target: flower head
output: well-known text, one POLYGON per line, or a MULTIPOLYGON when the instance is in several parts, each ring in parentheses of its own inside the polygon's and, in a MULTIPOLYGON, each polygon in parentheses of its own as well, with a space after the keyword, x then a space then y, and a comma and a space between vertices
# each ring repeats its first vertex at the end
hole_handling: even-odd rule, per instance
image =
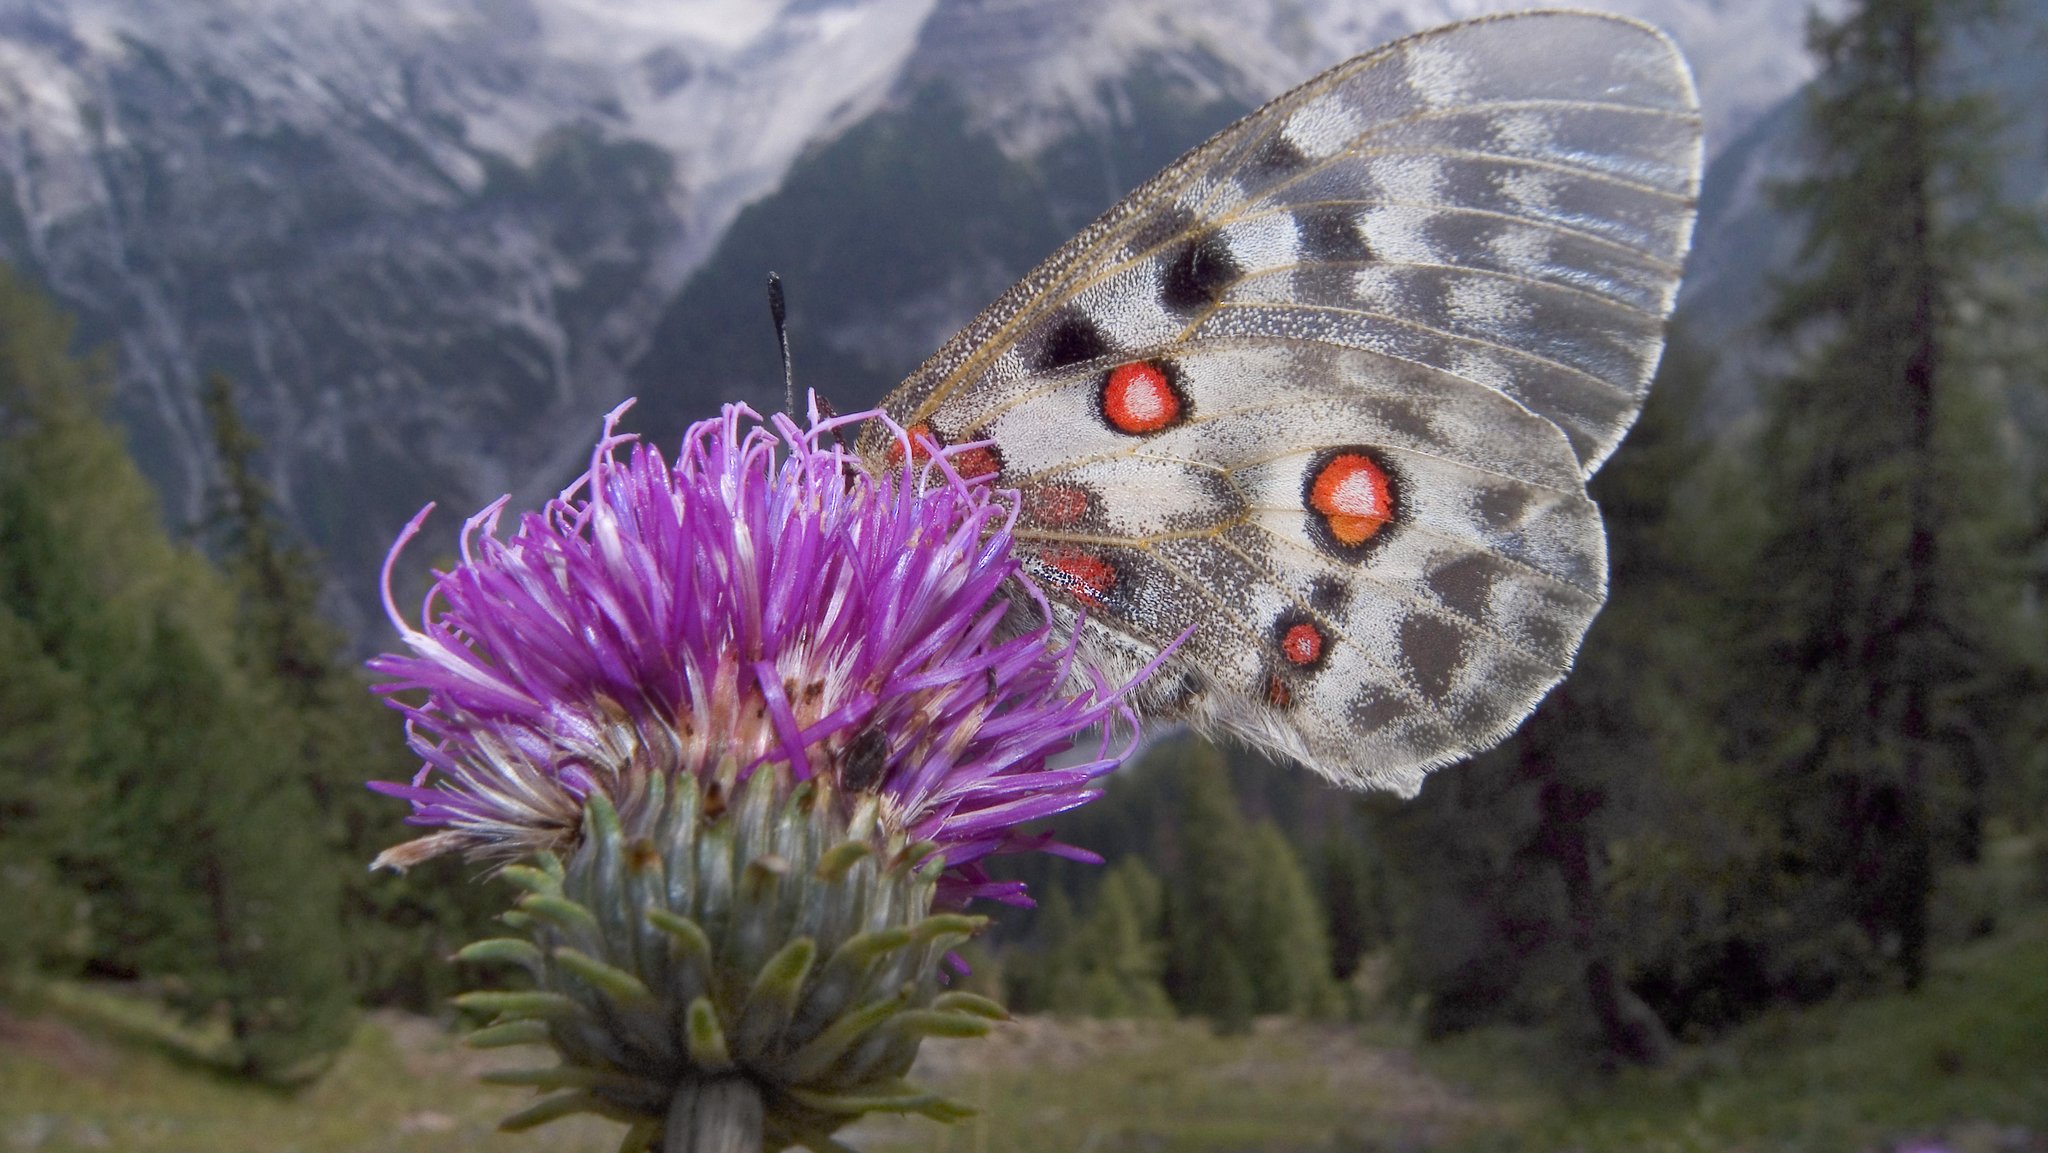
POLYGON ((945 460, 906 452, 900 475, 873 478, 831 436, 865 414, 802 426, 778 416, 771 429, 741 405, 689 430, 676 463, 615 429, 624 406, 608 416, 587 473, 501 538, 502 499, 466 522, 457 566, 437 576, 415 627, 399 615, 389 593, 391 565, 427 515, 408 524, 385 564, 386 605, 410 652, 373 659, 381 694, 407 717, 410 744, 424 762, 413 782, 372 786, 413 803, 411 822, 438 830, 387 852, 378 862, 402 867, 452 849, 499 861, 575 844, 591 797, 601 794, 630 829, 656 781, 726 794, 765 773, 824 786, 846 809, 847 826, 889 843, 933 842, 945 861, 941 900, 1022 899, 1020 888, 988 881, 979 863, 992 853, 1059 846, 1020 834, 1018 825, 1083 804, 1129 748, 1114 741, 1132 719, 1119 693, 1075 665, 1076 638, 1049 636, 1048 613, 1011 554, 1012 496, 960 477, 945 460), (1090 727, 1102 732, 1093 758, 1066 768, 1047 764, 1090 727))

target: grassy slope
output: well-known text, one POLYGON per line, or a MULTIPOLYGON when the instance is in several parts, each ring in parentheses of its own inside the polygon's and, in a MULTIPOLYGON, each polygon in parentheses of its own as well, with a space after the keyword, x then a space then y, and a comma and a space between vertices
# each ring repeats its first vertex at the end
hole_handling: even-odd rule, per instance
MULTIPOLYGON (((870 1124, 850 1137, 863 1147, 992 1153, 1035 1150, 1409 1149, 1641 1151, 1885 1150, 1907 1135, 1939 1136, 1957 1151, 2048 1148, 2048 914, 2011 920, 1999 936, 1943 955, 1927 989, 1766 1019, 1709 1048, 1689 1051, 1673 1069, 1590 1085, 1530 1076, 1531 1043, 1510 1034, 1471 1037, 1413 1060, 1398 1046, 1335 1027, 1270 1021, 1250 1038, 1213 1039, 1198 1023, 1023 1022, 987 1042, 931 1046, 922 1075, 985 1113, 949 1130, 921 1121, 870 1124)), ((573 1123, 518 1137, 493 1134, 491 1123, 526 1099, 520 1092, 477 1085, 473 1075, 492 1062, 453 1047, 432 1023, 384 1015, 369 1021, 328 1077, 294 1098, 248 1088, 166 1055, 161 1046, 112 1043, 96 1030, 0 1019, 0 1148, 334 1152, 361 1150, 609 1150, 619 1130, 602 1122, 573 1123)))
POLYGON ((938 1071, 936 1081, 987 1114, 946 1134, 931 1126, 883 1134, 891 1147, 961 1151, 1266 1149, 1524 1151, 1651 1153, 1891 1150, 1911 1137, 1936 1139, 1956 1153, 2048 1151, 2048 913, 2013 918, 1999 936, 1942 954, 1925 989, 1768 1017, 1711 1046, 1687 1050, 1669 1069, 1596 1081, 1565 1072, 1576 1066, 1530 1034, 1487 1032, 1424 1051, 1417 1069, 1393 1049, 1375 1049, 1321 1027, 1272 1024, 1252 1039, 1219 1042, 1190 1025, 1170 1037, 1151 1029, 1067 1058, 938 1071))
POLYGON ((1366 1042, 1355 1029, 1269 1018, 1248 1037, 1217 1038, 1200 1022, 1025 1021, 985 1042, 929 1044, 919 1077, 982 1112, 951 1128, 916 1118, 896 1124, 869 1122, 851 1140, 865 1149, 970 1153, 1240 1150, 1379 1149, 1370 1141, 1391 1138, 1394 1148, 1430 1148, 1459 1136, 1502 1126, 1511 1116, 1422 1071, 1403 1047, 1366 1042))
POLYGON ((1669 1070, 1624 1076, 1592 1089, 1504 1075, 1497 1070, 1530 1065, 1505 1059, 1514 1046, 1500 1037, 1476 1038, 1431 1055, 1429 1066, 1441 1074, 1484 1083, 1494 1099, 1539 1102, 1512 1140, 1475 1139, 1472 1149, 1561 1149, 1642 1153, 1742 1149, 1749 1153, 1886 1149, 1910 1136, 1936 1139, 1961 1153, 1976 1149, 2048 1150, 2048 916, 2036 911, 2015 919, 1996 937, 1939 955, 1925 988, 1916 995, 1897 993, 1768 1017, 1705 1049, 1689 1051, 1669 1070))
POLYGON ((128 1153, 340 1153, 344 1151, 541 1153, 613 1153, 620 1127, 596 1121, 565 1122, 542 1132, 506 1136, 495 1131, 496 1120, 524 1105, 528 1092, 481 1085, 474 1074, 508 1062, 487 1060, 460 1048, 432 1021, 380 1015, 367 1021, 327 1075, 295 1096, 264 1090, 222 1076, 157 1044, 111 1044, 99 1030, 77 1031, 48 1021, 0 1025, 0 1150, 112 1149, 128 1153))

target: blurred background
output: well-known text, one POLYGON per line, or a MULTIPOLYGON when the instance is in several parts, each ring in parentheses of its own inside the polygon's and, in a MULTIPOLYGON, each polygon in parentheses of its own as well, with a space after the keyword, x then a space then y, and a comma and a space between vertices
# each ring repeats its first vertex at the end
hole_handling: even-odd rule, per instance
MULTIPOLYGON (((401 808, 360 785, 411 774, 397 722, 365 695, 359 660, 389 644, 375 574, 397 529, 431 499, 430 542, 503 492, 530 508, 582 469, 602 412, 637 394, 631 428, 663 443, 731 399, 779 408, 782 384, 761 285, 772 268, 788 283, 796 378, 847 411, 873 403, 959 325, 1131 187, 1235 117, 1352 53, 1442 21, 1515 6, 1468 0, 0 0, 0 1143, 11 1149, 609 1149, 602 1125, 515 1139, 488 1131, 521 1097, 473 1082, 480 1061, 448 1046, 446 995, 479 979, 445 963, 510 897, 457 864, 371 877, 367 859, 403 836, 401 808)), ((1433 776, 1416 801, 1339 794, 1302 772, 1166 734, 1058 832, 1109 861, 1023 868, 1041 902, 977 945, 971 980, 1028 1016, 986 1044, 931 1049, 932 1076, 983 1115, 950 1131, 921 1123, 853 1131, 861 1148, 2048 1150, 2048 656, 2041 606, 2048 546, 2048 0, 1594 1, 1669 29, 1693 59, 1706 108, 1708 165, 1695 248, 1661 375, 1642 422, 1594 485, 1610 526, 1614 593, 1573 675, 1508 746, 1433 776)))

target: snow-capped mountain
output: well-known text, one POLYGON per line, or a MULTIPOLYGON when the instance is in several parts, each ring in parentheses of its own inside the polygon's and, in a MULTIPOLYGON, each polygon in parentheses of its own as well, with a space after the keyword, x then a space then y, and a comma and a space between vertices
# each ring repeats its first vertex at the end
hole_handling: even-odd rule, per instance
POLYGON ((25 268, 79 315, 87 342, 112 344, 120 362, 117 409, 177 521, 199 516, 209 469, 197 385, 212 370, 237 378, 251 419, 273 449, 273 482, 297 521, 334 558, 360 605, 367 566, 400 509, 439 497, 459 506, 563 472, 590 416, 616 401, 653 319, 741 204, 769 190, 808 139, 881 99, 906 60, 930 4, 888 0, 778 13, 752 5, 525 4, 467 0, 405 5, 282 0, 199 6, 172 0, 8 0, 0 19, 0 257, 25 268))
MULTIPOLYGON (((862 402, 1072 230, 1208 131, 1347 55, 1432 23, 1517 5, 1476 0, 423 0, 0 0, 0 254, 79 315, 83 343, 111 345, 120 367, 116 409, 177 522, 202 513, 210 467, 197 390, 207 372, 228 372, 270 450, 272 480, 294 520, 329 557, 359 624, 370 619, 376 562, 399 524, 427 499, 468 510, 509 489, 532 501, 577 467, 600 413, 632 390, 653 393, 644 426, 666 435, 725 396, 776 394, 756 256, 772 251, 791 281, 800 370, 862 402)), ((1616 0, 1605 5, 1667 26, 1691 52, 1709 109, 1710 144, 1733 137, 1806 76, 1801 7, 1770 0, 1616 0)))

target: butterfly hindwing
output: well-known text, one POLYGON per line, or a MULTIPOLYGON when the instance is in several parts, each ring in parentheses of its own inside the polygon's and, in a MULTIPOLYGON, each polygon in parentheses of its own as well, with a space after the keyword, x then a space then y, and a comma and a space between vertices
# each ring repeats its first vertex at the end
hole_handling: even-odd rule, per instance
POLYGON ((1261 725, 1262 739, 1312 764, 1346 764, 1370 741, 1370 766, 1427 762, 1437 749, 1481 744, 1520 716, 1498 716, 1503 686, 1547 685, 1559 676, 1599 602, 1604 561, 1597 513, 1584 495, 1570 445, 1556 428, 1493 390, 1412 362, 1314 342, 1248 338, 1186 344, 1139 363, 1170 379, 1186 414, 1171 427, 1133 438, 1100 417, 1108 373, 1068 373, 1000 414, 985 431, 1002 452, 1004 474, 1023 491, 1017 543, 1041 586, 1070 593, 1097 620, 1113 620, 1142 657, 1196 625, 1181 654, 1210 690, 1180 706, 1194 719, 1234 730, 1261 725), (1338 531, 1314 499, 1318 478, 1342 479, 1346 467, 1388 514, 1385 523, 1338 531), (1360 724, 1291 724, 1301 715, 1381 718, 1368 732, 1360 724), (1344 385, 1360 377, 1377 382, 1369 392, 1344 385), (1302 381, 1300 387, 1272 390, 1271 380, 1302 381), (1287 648, 1288 631, 1313 654, 1287 648))
MULTIPOLYGON (((1584 483, 1634 419, 1654 368, 1690 230, 1699 164, 1698 115, 1684 62, 1656 31, 1624 19, 1580 13, 1534 13, 1467 22, 1404 40, 1337 67, 1232 126, 1127 197, 963 330, 884 402, 885 412, 943 444, 989 440, 972 467, 1021 492, 1018 550, 1059 611, 1085 614, 1092 655, 1113 673, 1137 668, 1192 625, 1195 631, 1147 688, 1146 706, 1293 756, 1335 780, 1413 789, 1425 769, 1500 739, 1562 674, 1605 593, 1604 538, 1584 483)), ((887 438, 870 429, 861 450, 879 461, 887 438)))

